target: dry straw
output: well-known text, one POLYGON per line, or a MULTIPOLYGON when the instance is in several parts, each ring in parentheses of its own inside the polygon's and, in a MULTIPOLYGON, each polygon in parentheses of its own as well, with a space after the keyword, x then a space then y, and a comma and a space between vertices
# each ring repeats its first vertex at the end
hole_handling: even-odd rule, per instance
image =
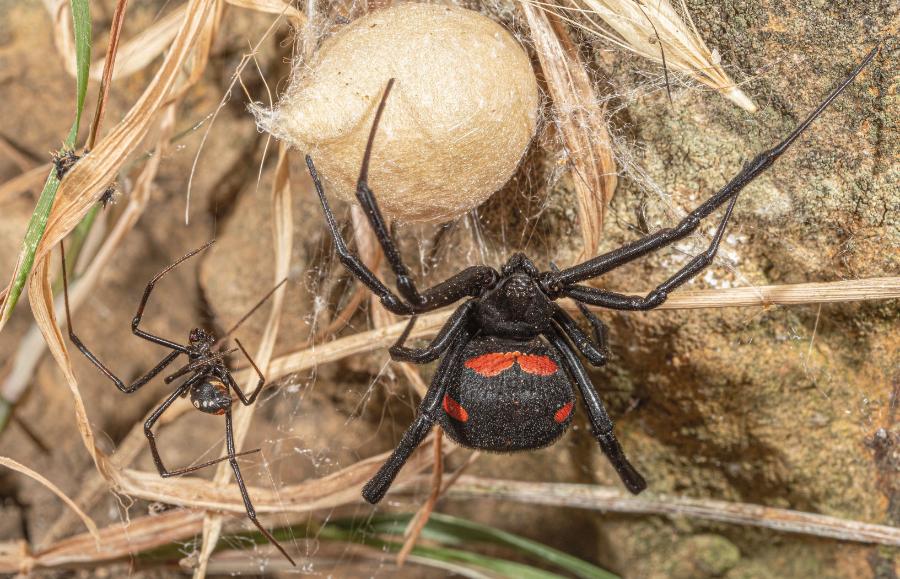
POLYGON ((664 65, 666 73, 670 70, 686 74, 720 93, 738 106, 750 112, 756 112, 756 106, 728 75, 721 64, 718 53, 708 48, 696 28, 684 1, 680 0, 680 14, 668 0, 655 0, 648 2, 641 0, 560 0, 556 3, 533 0, 523 0, 553 12, 572 25, 601 37, 612 44, 664 65))
POLYGON ((606 208, 613 195, 618 180, 604 111, 594 91, 593 84, 574 44, 557 18, 541 9, 526 2, 521 5, 530 29, 532 39, 554 106, 554 111, 572 172, 578 203, 578 211, 583 247, 579 262, 593 255, 600 241, 606 208))

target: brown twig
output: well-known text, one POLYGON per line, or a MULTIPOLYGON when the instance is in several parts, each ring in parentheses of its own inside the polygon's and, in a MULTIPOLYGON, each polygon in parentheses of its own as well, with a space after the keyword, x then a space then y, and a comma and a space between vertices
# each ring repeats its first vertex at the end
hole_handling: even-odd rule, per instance
POLYGON ((128 0, 118 0, 113 16, 110 32, 108 47, 104 63, 103 75, 101 81, 98 99, 88 138, 86 144, 86 149, 91 150, 96 142, 108 98, 117 53, 128 0))
POLYGON ((900 546, 900 528, 867 523, 818 514, 751 504, 705 499, 696 499, 662 494, 636 497, 614 488, 589 485, 558 483, 536 483, 463 476, 448 494, 448 498, 487 498, 527 503, 531 505, 564 506, 598 511, 687 517, 730 524, 753 526, 784 532, 803 534, 847 541, 894 546, 900 546))
POLYGON ((436 504, 442 493, 442 483, 444 467, 442 448, 442 431, 438 425, 435 429, 434 444, 434 460, 430 495, 420 508, 408 525, 404 533, 406 539, 403 546, 397 555, 396 560, 398 567, 402 567, 418 540, 433 511, 436 504))
MULTIPOLYGON (((900 276, 831 282, 676 292, 659 309, 685 309, 815 304, 820 303, 833 303, 900 298, 900 276)), ((345 357, 388 347, 402 332, 406 325, 405 321, 390 326, 359 333, 281 356, 273 360, 270 369, 273 380, 291 373, 306 370, 322 364, 339 360, 345 357)), ((410 338, 415 339, 431 337, 440 328, 453 310, 447 309, 420 316, 410 338)), ((561 301, 563 307, 574 313, 578 311, 571 301, 561 301)))

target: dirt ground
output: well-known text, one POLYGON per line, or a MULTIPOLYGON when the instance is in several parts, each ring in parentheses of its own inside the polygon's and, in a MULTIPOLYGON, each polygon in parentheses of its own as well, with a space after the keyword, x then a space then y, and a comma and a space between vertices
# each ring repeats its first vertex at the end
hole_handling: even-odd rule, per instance
MULTIPOLYGON (((775 166, 743 192, 718 260, 687 289, 757 286, 889 276, 900 273, 900 140, 897 132, 898 8, 895 3, 864 0, 841 3, 766 0, 758 3, 687 1, 699 31, 760 110, 750 115, 714 93, 673 78, 673 103, 659 83, 660 68, 587 37, 578 38, 609 110, 622 173, 605 224, 600 252, 674 222, 733 176, 743 163, 787 134, 879 39, 884 46, 869 68, 775 166)), ((896 301, 601 314, 611 329, 612 361, 591 375, 617 424, 616 431, 629 456, 649 480, 650 492, 753 503, 894 526, 900 525, 900 364, 900 311, 896 301)), ((273 16, 227 7, 206 74, 178 112, 176 144, 162 161, 149 206, 74 319, 80 337, 122 377, 135 378, 165 353, 130 335, 129 322, 146 281, 175 258, 215 237, 215 247, 169 276, 157 289, 146 318, 154 333, 180 340, 197 324, 222 332, 273 286, 270 191, 277 152, 258 130, 237 89, 216 118, 193 175, 190 226, 184 225, 186 183, 207 126, 244 51, 270 26, 273 16)), ((629 578, 894 577, 900 574, 900 550, 683 518, 608 514, 485 499, 445 500, 438 510, 528 536, 629 578)), ((246 448, 262 447, 265 460, 248 460, 243 472, 250 484, 267 487, 324 476, 394 446, 411 419, 417 398, 383 349, 283 378, 262 396, 246 448)), ((562 155, 553 124, 547 122, 515 178, 474 214, 446 227, 410 226, 399 229, 400 241, 423 286, 474 262, 498 265, 514 251, 526 251, 540 264, 570 265, 580 249, 572 175, 555 170, 562 155)), ((56 51, 47 11, 37 0, 0 0, 0 98, 5 104, 0 136, 18 155, 0 154, 0 183, 48 160, 71 124, 74 82, 56 51)), ((354 291, 336 260, 299 153, 292 152, 293 260, 276 355, 301 348, 354 291)), ((27 464, 74 497, 96 474, 75 427, 71 395, 51 356, 44 356, 16 410, 16 418, 0 435, 0 454, 27 464)), ((582 412, 572 432, 553 447, 526 454, 480 456, 466 474, 529 481, 619 485, 618 479, 594 443, 582 412)), ((110 453, 171 389, 160 380, 128 397, 120 393, 75 352, 73 358, 94 433, 110 453)), ((0 542, 23 539, 22 520, 34 545, 46 545, 46 535, 67 509, 41 486, 17 474, 0 470, 0 542)), ((685 263, 709 241, 712 224, 700 235, 603 277, 602 287, 629 292, 647 291, 685 263)), ((163 453, 171 465, 185 465, 220 452, 222 421, 192 413, 162 428, 163 453)), ((11 272, 41 185, 0 199, 0 273, 11 272)), ((257 59, 271 91, 286 87, 291 34, 284 26, 263 47, 257 59)), ((155 505, 106 492, 88 511, 101 527, 145 514, 155 505)), ((152 75, 153 66, 114 83, 106 123, 113 125, 133 103, 152 75)), ((0 366, 5 374, 33 321, 25 299, 0 336, 0 366)), ((129 5, 125 38, 155 22, 170 4, 160 0, 129 5)), ((103 212, 99 227, 110 227, 120 214, 148 147, 119 175, 120 200, 103 212)), ((313 573, 334 573, 342 559, 297 539, 313 573)), ((102 56, 114 2, 94 2, 95 58, 102 56)), ((118 563, 76 571, 46 572, 48 576, 119 577, 131 567, 118 563)), ((266 323, 264 311, 241 328, 241 340, 255 349, 266 323)), ((389 509, 413 513, 429 492, 426 488, 390 501, 389 509)), ((488 9, 525 34, 513 4, 490 3, 488 9)), ((374 327, 364 307, 336 335, 345 336, 374 327)), ((255 70, 244 78, 256 98, 265 99, 265 88, 255 70)), ((85 531, 75 518, 56 532, 56 539, 85 531)), ((142 452, 131 468, 155 472, 148 452, 142 452)), ((397 576, 389 567, 359 570, 360 576, 397 576)), ((370 511, 360 503, 337 513, 364 516, 370 511)), ((167 576, 171 568, 141 569, 142 577, 167 576)), ((459 450, 447 460, 452 469, 470 453, 459 450)), ((322 522, 334 512, 311 512, 305 520, 322 522)), ((447 572, 417 569, 410 576, 445 576, 447 572)), ((231 528, 249 529, 245 520, 232 516, 231 528)), ((92 84, 86 111, 92 111, 96 90, 92 84)))

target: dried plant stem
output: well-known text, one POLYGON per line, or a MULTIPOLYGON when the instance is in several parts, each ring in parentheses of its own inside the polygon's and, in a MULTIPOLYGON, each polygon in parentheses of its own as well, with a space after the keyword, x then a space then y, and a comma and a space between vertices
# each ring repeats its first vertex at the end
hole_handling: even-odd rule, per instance
POLYGON ((154 516, 144 516, 126 523, 119 523, 99 530, 100 549, 96 548, 94 538, 88 533, 72 536, 30 554, 21 550, 5 549, 0 543, 0 573, 28 572, 35 569, 76 566, 103 562, 130 557, 135 553, 149 550, 196 534, 201 529, 203 513, 194 511, 173 511, 154 516))
MULTIPOLYGON (((130 39, 117 50, 117 61, 121 62, 112 73, 111 80, 123 79, 144 69, 170 46, 185 15, 185 6, 179 6, 130 39)), ((97 81, 103 79, 105 72, 105 61, 109 59, 109 51, 105 60, 92 63, 90 73, 91 79, 97 81)))
MULTIPOLYGON (((357 462, 352 465, 326 476, 277 488, 247 486, 258 513, 303 513, 361 502, 359 489, 378 469, 391 453, 387 452, 357 462)), ((216 511, 244 514, 245 510, 237 485, 213 486, 206 480, 194 477, 162 479, 157 472, 146 472, 127 469, 111 472, 118 491, 129 496, 176 505, 216 511)), ((414 481, 420 472, 432 464, 433 456, 430 445, 434 435, 430 435, 414 453, 407 464, 398 476, 398 483, 414 481)), ((444 455, 452 452, 458 447, 444 443, 444 455)))
POLYGON ((298 28, 306 22, 305 15, 290 3, 282 0, 226 0, 227 3, 235 6, 266 13, 282 15, 288 19, 294 27, 298 28))
POLYGON ((605 116, 594 91, 593 84, 567 31, 556 18, 539 7, 524 0, 519 3, 531 30, 531 36, 554 104, 555 114, 574 175, 574 184, 578 200, 578 214, 583 243, 583 249, 579 261, 594 255, 601 237, 606 207, 613 195, 617 183, 616 166, 611 147, 605 116))
MULTIPOLYGON (((681 291, 671 295, 659 309, 688 309, 812 304, 900 298, 900 276, 846 281, 707 290, 681 291)), ((273 379, 350 356, 388 347, 402 332, 406 325, 405 321, 391 326, 359 333, 282 356, 273 360, 270 369, 273 379)), ((451 314, 452 308, 420 316, 411 335, 412 339, 432 337, 451 314)), ((577 312, 574 304, 566 300, 561 302, 568 311, 577 312)))
POLYGON ((731 79, 697 31, 684 2, 679 2, 683 18, 669 0, 654 0, 650 2, 643 0, 560 0, 555 3, 551 0, 522 0, 544 7, 558 15, 572 25, 583 29, 602 38, 611 44, 624 48, 650 60, 661 63, 673 70, 687 74, 720 93, 738 106, 752 113, 756 111, 756 105, 731 79))
POLYGON ((85 513, 60 489, 53 483, 35 471, 10 458, 0 456, 0 465, 16 471, 33 479, 49 490, 62 500, 81 520, 88 529, 90 533, 96 542, 95 547, 99 547, 101 543, 99 532, 97 527, 93 520, 85 513))
POLYGON ((679 516, 731 524, 753 526, 784 532, 803 534, 847 541, 894 546, 900 546, 900 528, 866 523, 817 514, 750 504, 704 499, 695 499, 661 494, 650 497, 630 495, 616 488, 589 485, 558 483, 537 483, 490 479, 464 475, 449 492, 448 498, 487 498, 520 502, 534 505, 561 506, 609 512, 679 516))
POLYGON ((86 144, 86 150, 92 149, 99 133, 112 80, 115 62, 127 4, 127 0, 118 0, 114 13, 111 26, 107 52, 105 57, 103 71, 97 104, 86 144))
MULTIPOLYGON (((634 497, 614 488, 590 485, 554 483, 535 483, 462 476, 447 496, 452 499, 485 498, 559 507, 560 506, 618 513, 687 517, 729 524, 755 526, 774 530, 869 544, 900 545, 900 528, 859 522, 822 515, 750 504, 662 495, 652 497, 634 497)), ((139 517, 126 525, 118 524, 100 530, 102 551, 95 550, 92 534, 86 533, 68 538, 30 555, 15 544, 0 544, 0 571, 8 573, 35 568, 62 567, 117 559, 195 535, 202 526, 202 513, 180 510, 153 516, 139 517)), ((331 490, 350 490, 355 501, 359 500, 356 488, 368 474, 356 472, 348 479, 345 475, 350 471, 360 471, 358 464, 338 473, 336 480, 322 481, 331 490)), ((319 499, 307 509, 292 509, 296 512, 333 508, 334 501, 322 501, 322 493, 312 493, 304 497, 311 500, 317 494, 319 499)), ((364 461, 368 472, 372 473, 387 454, 364 461)), ((422 477, 410 477, 402 474, 401 484, 420 481, 422 477)), ((232 501, 231 510, 237 512, 243 508, 239 501, 232 501)), ((413 458, 419 462, 427 452, 417 451, 413 458)), ((417 471, 427 463, 416 462, 417 471)), ((258 502, 269 510, 267 501, 258 502)), ((197 493, 202 492, 202 486, 197 484, 197 493)), ((251 489, 262 494, 266 489, 251 489)))
POLYGON ((434 440, 434 461, 431 484, 431 491, 426 501, 410 521, 404 533, 405 541, 396 558, 397 567, 402 567, 415 546, 437 503, 442 493, 442 483, 444 468, 442 449, 442 433, 440 426, 436 426, 434 440))
MULTIPOLYGON (((293 239, 293 220, 288 149, 282 142, 279 146, 279 154, 271 196, 273 220, 273 234, 275 269, 275 284, 288 277, 292 253, 293 239)), ((272 307, 262 339, 254 359, 264 374, 268 372, 279 330, 284 301, 285 287, 283 286, 276 290, 272 298, 272 307)), ((207 514, 204 520, 203 531, 203 541, 200 551, 199 563, 194 574, 195 579, 201 579, 205 577, 207 565, 221 533, 222 519, 219 514, 207 514)), ((236 450, 240 452, 249 430, 255 405, 247 406, 238 405, 234 412, 234 441, 236 450)), ((231 477, 231 466, 227 461, 219 465, 213 482, 221 486, 231 477)), ((246 380, 244 392, 249 392, 254 387, 255 377, 249 376, 246 380)))

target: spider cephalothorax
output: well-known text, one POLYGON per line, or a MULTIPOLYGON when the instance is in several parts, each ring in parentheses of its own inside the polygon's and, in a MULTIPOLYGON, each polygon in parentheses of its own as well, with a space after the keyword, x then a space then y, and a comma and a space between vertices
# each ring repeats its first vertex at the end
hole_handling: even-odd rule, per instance
POLYGON ((615 310, 651 310, 664 302, 670 293, 707 267, 715 256, 739 194, 745 186, 772 165, 822 111, 850 84, 877 52, 877 47, 811 114, 780 143, 752 159, 730 182, 671 229, 663 229, 570 268, 541 271, 523 254, 514 254, 499 271, 487 266, 473 266, 420 293, 401 258, 367 181, 368 165, 380 117, 394 81, 389 81, 375 116, 363 158, 356 195, 396 277, 397 293, 389 289, 347 246, 333 217, 311 157, 306 158, 338 254, 345 267, 380 298, 382 304, 394 314, 414 316, 390 352, 393 360, 420 363, 442 359, 416 416, 391 456, 363 489, 363 497, 373 504, 381 500, 407 459, 437 422, 452 439, 466 447, 501 452, 535 449, 551 444, 564 433, 572 419, 576 390, 581 394, 595 438, 629 491, 637 494, 647 487, 644 479, 628 461, 613 432, 613 425, 576 351, 595 367, 603 366, 608 359, 607 328, 584 304, 615 310), (692 234, 706 216, 725 204, 726 208, 709 247, 645 296, 623 294, 580 284, 692 234), (417 314, 430 311, 466 299, 453 313, 430 344, 422 349, 405 347, 417 314), (555 299, 570 297, 593 328, 589 337, 555 299))
MULTIPOLYGON (((193 328, 188 335, 188 344, 184 345, 149 333, 140 327, 146 305, 157 282, 165 275, 181 263, 212 245, 212 240, 205 245, 190 252, 165 268, 148 283, 131 324, 133 333, 139 337, 171 350, 157 365, 128 385, 115 375, 87 348, 74 332, 68 300, 68 283, 64 250, 61 252, 66 314, 70 339, 97 369, 114 383, 119 390, 127 394, 133 393, 148 383, 183 354, 188 358, 187 364, 165 378, 166 385, 187 376, 145 422, 144 429, 155 465, 161 477, 165 478, 183 475, 225 461, 230 463, 240 490, 248 517, 266 538, 294 565, 293 560, 280 544, 258 520, 242 477, 237 458, 260 450, 258 449, 237 453, 233 439, 231 407, 233 403, 232 391, 244 406, 253 404, 265 383, 265 378, 238 339, 234 340, 259 377, 256 387, 248 397, 237 384, 223 358, 237 350, 214 349, 217 340, 211 333, 201 328, 193 328), (159 419, 177 399, 189 395, 194 407, 202 413, 225 416, 226 456, 193 466, 171 471, 166 468, 160 455, 153 427, 159 419)), ((283 281, 270 292, 225 335, 230 334, 285 282, 283 281)))

